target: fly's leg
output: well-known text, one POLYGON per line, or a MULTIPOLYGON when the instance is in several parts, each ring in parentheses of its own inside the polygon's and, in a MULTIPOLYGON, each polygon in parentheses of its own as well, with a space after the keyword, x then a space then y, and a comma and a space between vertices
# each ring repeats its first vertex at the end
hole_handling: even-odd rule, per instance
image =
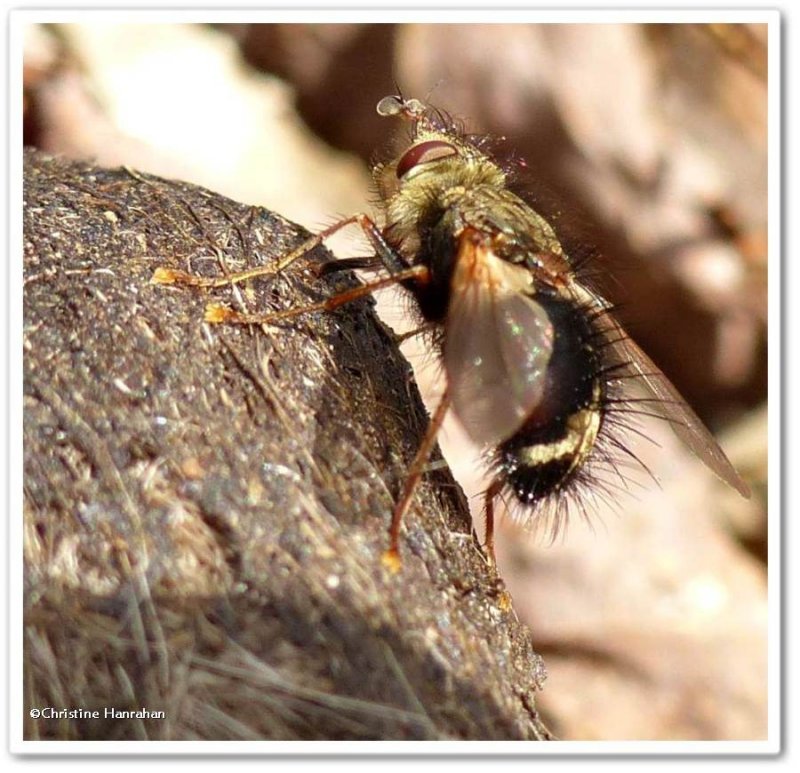
POLYGON ((485 532, 484 551, 488 562, 491 567, 496 566, 495 552, 494 531, 495 520, 494 517, 494 502, 500 493, 503 483, 499 480, 494 480, 485 492, 484 497, 485 532))
POLYGON ((390 530, 390 547, 382 556, 382 563, 394 573, 400 569, 401 563, 399 552, 399 539, 402 520, 409 509, 428 460, 435 444, 438 433, 451 402, 450 392, 446 391, 431 418, 423 440, 410 467, 405 483, 402 495, 393 512, 390 530))
POLYGON ((485 536, 483 549, 489 569, 494 570, 495 582, 495 591, 499 608, 505 612, 512 612, 512 599, 502 580, 496 571, 495 543, 494 538, 495 515, 494 504, 502 490, 503 484, 501 480, 495 478, 484 493, 485 536))
POLYGON ((207 306, 205 312, 205 321, 210 323, 257 324, 266 324, 313 312, 324 311, 332 311, 345 304, 372 293, 376 290, 390 286, 406 280, 412 279, 424 284, 429 281, 430 271, 426 266, 418 265, 403 270, 390 276, 351 289, 320 302, 300 307, 262 314, 254 314, 238 312, 222 304, 212 303, 207 306))
POLYGON ((430 332, 430 330, 434 327, 433 323, 427 323, 427 322, 402 334, 395 334, 394 339, 395 343, 399 346, 409 340, 418 336, 422 336, 430 332))
POLYGON ((214 288, 235 284, 259 277, 277 275, 321 244, 328 238, 343 228, 357 223, 374 248, 383 265, 393 274, 409 267, 388 243, 374 221, 362 212, 333 224, 305 241, 286 255, 275 266, 260 266, 218 277, 202 277, 178 269, 159 267, 155 270, 150 282, 156 284, 182 284, 195 287, 214 288))

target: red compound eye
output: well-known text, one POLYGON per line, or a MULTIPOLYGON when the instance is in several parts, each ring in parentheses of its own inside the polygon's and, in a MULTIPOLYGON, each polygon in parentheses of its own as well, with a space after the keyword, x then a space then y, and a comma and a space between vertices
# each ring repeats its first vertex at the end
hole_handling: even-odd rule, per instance
POLYGON ((396 175, 398 179, 402 178, 412 169, 421 164, 423 164, 451 156, 456 155, 457 151, 453 145, 447 142, 439 140, 430 140, 419 144, 413 147, 405 153, 399 161, 396 168, 396 175))

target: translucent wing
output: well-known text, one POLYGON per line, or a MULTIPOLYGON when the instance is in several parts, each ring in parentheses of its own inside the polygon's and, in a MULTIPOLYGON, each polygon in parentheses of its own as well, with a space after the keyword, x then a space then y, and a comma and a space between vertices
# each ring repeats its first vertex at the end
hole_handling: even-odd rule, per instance
POLYGON ((643 387, 653 397, 652 406, 670 425, 675 434, 688 446, 697 457, 721 479, 745 497, 751 496, 749 488, 736 471, 710 432, 670 381, 630 337, 608 311, 609 305, 605 300, 581 288, 582 292, 591 297, 592 305, 607 310, 597 317, 597 322, 607 333, 606 345, 610 348, 613 357, 619 364, 618 372, 628 383, 633 382, 643 387))
POLYGON ((459 251, 446 323, 447 331, 443 356, 454 411, 472 439, 480 445, 496 444, 512 435, 524 422, 542 398, 547 367, 553 350, 553 331, 551 323, 543 308, 522 291, 530 285, 530 276, 525 269, 509 264, 493 255, 488 248, 466 242, 459 251))

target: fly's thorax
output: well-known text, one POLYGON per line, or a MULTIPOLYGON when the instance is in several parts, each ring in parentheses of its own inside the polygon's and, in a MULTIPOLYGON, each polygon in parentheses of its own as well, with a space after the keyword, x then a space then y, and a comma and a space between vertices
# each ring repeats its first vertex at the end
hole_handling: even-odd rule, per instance
POLYGON ((385 221, 386 235, 392 245, 402 253, 410 263, 417 263, 416 254, 425 239, 426 232, 438 224, 447 211, 454 207, 469 192, 479 188, 502 190, 506 187, 506 176, 502 168, 474 146, 461 140, 458 136, 445 132, 418 132, 411 145, 392 162, 376 166, 373 175, 385 221))

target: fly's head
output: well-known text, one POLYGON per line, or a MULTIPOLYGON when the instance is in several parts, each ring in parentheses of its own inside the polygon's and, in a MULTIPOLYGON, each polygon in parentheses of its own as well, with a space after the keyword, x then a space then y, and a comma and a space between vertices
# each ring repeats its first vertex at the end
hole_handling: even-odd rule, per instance
POLYGON ((375 166, 373 176, 388 227, 398 245, 416 244, 422 229, 444 211, 452 200, 478 188, 486 187, 502 190, 506 185, 506 173, 481 147, 480 139, 468 135, 450 116, 415 99, 406 100, 396 96, 389 96, 378 102, 377 111, 381 116, 397 116, 411 125, 411 140, 393 160, 375 166))

